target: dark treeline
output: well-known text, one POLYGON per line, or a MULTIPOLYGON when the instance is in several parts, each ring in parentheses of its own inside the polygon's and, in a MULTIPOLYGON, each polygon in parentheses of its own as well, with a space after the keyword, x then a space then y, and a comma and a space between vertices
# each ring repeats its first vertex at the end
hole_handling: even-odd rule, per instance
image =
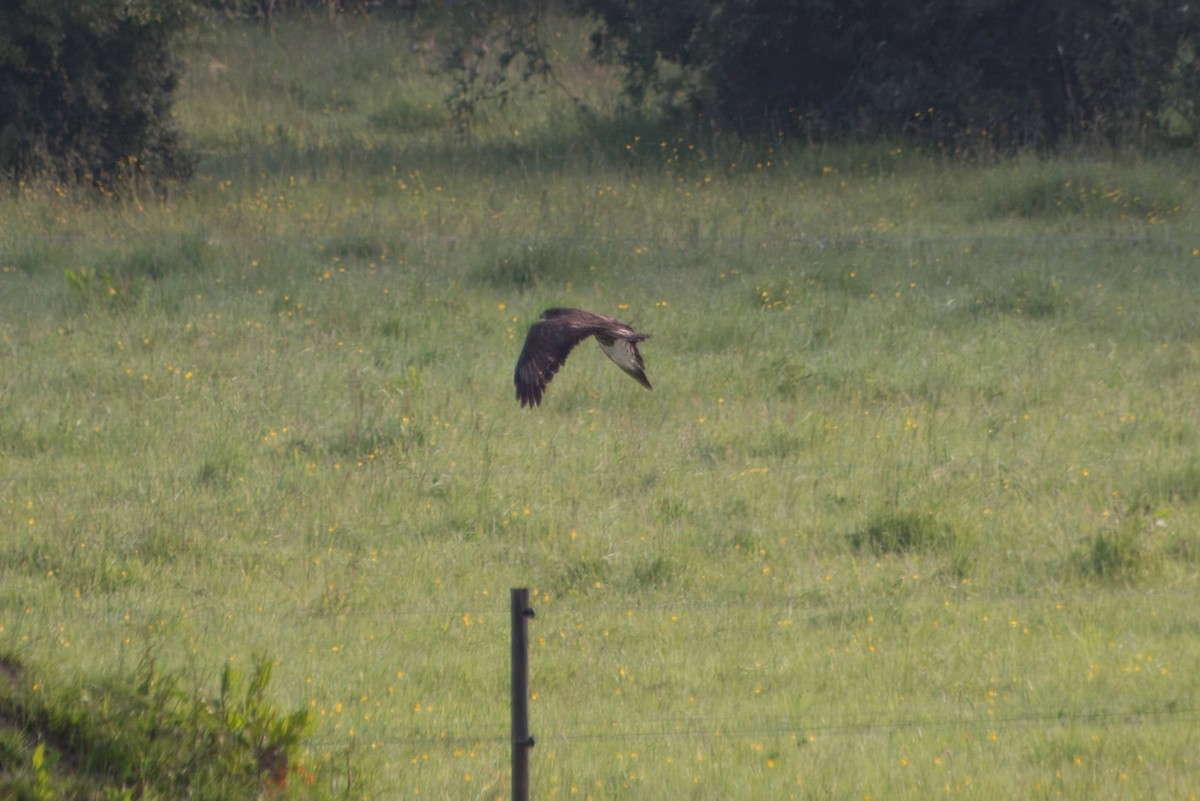
POLYGON ((395 9, 413 17, 422 9, 427 11, 443 6, 442 0, 200 0, 205 6, 228 16, 256 18, 268 23, 278 15, 298 11, 323 11, 331 14, 376 11, 386 9, 395 9))
POLYGON ((908 136, 939 146, 986 145, 1006 149, 1097 138, 1109 143, 1136 144, 1158 136, 1189 138, 1196 134, 1200 79, 1194 51, 1200 10, 1190 3, 1162 0, 735 0, 581 0, 580 4, 603 23, 596 37, 599 52, 626 67, 627 88, 636 100, 651 92, 739 127, 779 126, 821 137, 856 135, 908 136))
MULTIPOLYGON (((1195 50, 1200 10, 1179 0, 580 0, 559 0, 554 9, 588 18, 595 26, 593 55, 621 68, 632 104, 658 103, 675 113, 696 114, 723 128, 829 138, 901 137, 950 152, 1003 151, 1081 141, 1128 145, 1167 141, 1192 145, 1200 133, 1200 71, 1195 50)), ((448 68, 458 70, 458 87, 448 100, 452 110, 467 117, 477 98, 502 95, 506 77, 545 75, 554 70, 540 37, 551 0, 87 0, 13 0, 0 5, 0 171, 13 180, 43 173, 110 186, 127 178, 186 179, 192 165, 169 121, 177 72, 176 46, 202 15, 215 13, 265 21, 287 10, 425 15, 456 40, 448 68), (492 70, 481 67, 482 53, 496 58, 492 70)))

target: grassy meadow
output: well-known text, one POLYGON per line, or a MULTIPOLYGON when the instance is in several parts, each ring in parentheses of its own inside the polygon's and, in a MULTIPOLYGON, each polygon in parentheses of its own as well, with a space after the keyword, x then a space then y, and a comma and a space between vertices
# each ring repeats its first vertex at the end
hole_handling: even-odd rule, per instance
POLYGON ((215 27, 190 54, 176 115, 200 159, 196 180, 162 199, 100 199, 79 190, 28 184, 0 197, 0 648, 64 688, 135 673, 148 660, 213 686, 226 666, 274 659, 273 702, 315 716, 305 758, 314 783, 292 782, 287 794, 375 799, 508 798, 509 587, 532 587, 532 793, 540 799, 1197 799, 1200 789, 1200 162, 1193 153, 1096 153, 967 161, 887 145, 758 142, 620 113, 619 76, 584 59, 588 30, 560 19, 549 28, 565 90, 540 84, 478 114, 466 136, 450 124, 440 38, 418 20, 323 18, 215 27), (645 392, 586 342, 573 354, 536 411, 518 408, 511 371, 528 325, 551 304, 611 313, 654 336, 642 349, 654 392, 645 392))

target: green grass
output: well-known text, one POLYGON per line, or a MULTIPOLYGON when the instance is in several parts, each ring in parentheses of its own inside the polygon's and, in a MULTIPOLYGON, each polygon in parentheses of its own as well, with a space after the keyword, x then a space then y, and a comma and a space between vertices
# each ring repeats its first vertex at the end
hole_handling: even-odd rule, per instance
POLYGON ((1200 638, 1200 482, 1196 398, 1200 348, 1197 162, 1190 154, 1076 154, 982 165, 944 162, 883 143, 823 147, 747 141, 616 113, 618 76, 572 58, 586 49, 586 29, 556 22, 565 83, 599 112, 586 116, 549 86, 482 113, 465 139, 450 125, 432 32, 398 20, 322 19, 220 29, 194 53, 177 113, 202 158, 195 183, 162 200, 98 200, 84 192, 30 184, 0 199, 0 648, 68 688, 135 675, 146 654, 215 693, 226 664, 246 669, 260 653, 277 660, 270 696, 280 709, 309 709, 317 723, 304 755, 319 781, 287 792, 371 798, 507 798, 508 588, 535 588, 532 667, 533 789, 540 798, 1193 798, 1200 781, 1195 744, 1200 638), (615 315, 654 335, 642 350, 655 391, 648 394, 585 344, 570 359, 536 412, 517 408, 510 373, 527 326, 548 305, 576 305, 615 315))

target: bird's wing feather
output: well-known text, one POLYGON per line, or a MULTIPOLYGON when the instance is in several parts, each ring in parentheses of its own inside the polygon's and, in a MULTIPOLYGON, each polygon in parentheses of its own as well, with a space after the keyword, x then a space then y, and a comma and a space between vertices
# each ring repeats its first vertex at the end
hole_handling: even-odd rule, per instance
POLYGON ((645 368, 643 360, 637 347, 637 342, 649 338, 645 335, 637 335, 636 339, 613 338, 600 335, 598 337, 602 351, 625 372, 631 376, 647 389, 653 389, 644 372, 645 368))
POLYGON ((595 323, 578 325, 568 318, 539 320, 530 328, 516 366, 514 376, 516 395, 523 407, 539 405, 547 385, 566 360, 570 352, 579 342, 595 333, 597 329, 595 323))

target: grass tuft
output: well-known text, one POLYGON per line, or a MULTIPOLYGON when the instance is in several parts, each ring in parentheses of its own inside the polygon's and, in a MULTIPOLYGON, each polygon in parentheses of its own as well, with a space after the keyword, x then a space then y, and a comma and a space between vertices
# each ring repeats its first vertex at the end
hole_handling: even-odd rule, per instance
POLYGON ((938 520, 934 513, 911 511, 885 511, 872 516, 859 528, 850 533, 849 540, 854 549, 876 555, 901 554, 942 550, 954 542, 953 528, 938 520))
POLYGON ((1076 559, 1079 570, 1083 576, 1117 584, 1131 584, 1144 577, 1151 563, 1149 551, 1143 541, 1143 527, 1137 522, 1129 521, 1115 528, 1101 530, 1091 537, 1076 559))
POLYGON ((99 271, 90 267, 82 267, 77 270, 67 269, 65 275, 72 299, 78 311, 90 311, 106 309, 116 311, 124 311, 134 305, 144 292, 145 279, 122 272, 99 271))
POLYGON ((978 290, 971 311, 978 315, 1012 315, 1038 320, 1052 318, 1069 307, 1071 301, 1059 282, 1047 276, 1023 271, 1003 282, 978 290))
POLYGON ((445 128, 449 121, 444 107, 430 103, 422 104, 411 102, 403 98, 395 98, 388 104, 368 114, 366 119, 371 126, 393 134, 411 134, 431 130, 439 130, 445 128))
POLYGON ((673 583, 676 577, 677 569, 672 559, 658 554, 646 561, 640 561, 633 566, 625 583, 624 589, 629 592, 645 592, 667 588, 673 583))
POLYGON ((565 561, 557 570, 558 576, 551 580, 550 586, 557 594, 585 594, 604 585, 610 574, 609 561, 600 557, 583 556, 565 561))
POLYGON ((1097 220, 1161 220, 1177 213, 1184 198, 1178 185, 1148 173, 1132 177, 1082 166, 1068 168, 1054 164, 1022 165, 1006 181, 993 187, 984 204, 984 215, 993 218, 1014 217, 1034 220, 1051 221, 1074 217, 1084 217, 1097 220))
POLYGON ((524 244, 490 253, 483 257, 470 272, 470 279, 500 289, 527 291, 538 287, 559 288, 585 281, 596 272, 597 261, 596 254, 588 247, 565 240, 549 242, 524 244))
POLYGON ((1189 505, 1200 499, 1200 461, 1193 460, 1182 466, 1170 467, 1162 467, 1148 471, 1133 496, 1135 505, 1143 507, 1148 511, 1169 505, 1189 505))

